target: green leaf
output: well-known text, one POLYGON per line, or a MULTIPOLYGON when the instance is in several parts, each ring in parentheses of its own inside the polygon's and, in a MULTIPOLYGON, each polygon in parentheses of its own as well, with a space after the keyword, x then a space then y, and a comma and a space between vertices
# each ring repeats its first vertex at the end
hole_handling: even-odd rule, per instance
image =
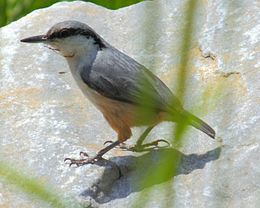
POLYGON ((144 0, 90 0, 85 2, 91 2, 96 4, 107 8, 110 9, 114 10, 129 6, 135 4, 140 3, 138 2, 146 1, 144 0))
POLYGON ((59 196, 48 187, 35 178, 28 176, 21 172, 16 170, 13 168, 4 163, 0 160, 0 178, 4 180, 7 184, 12 185, 18 189, 31 196, 34 196, 49 204, 50 204, 55 208, 63 208, 67 207, 59 196))
MULTIPOLYGON (((34 10, 47 7, 53 5, 54 3, 61 2, 58 0, 23 0, 25 1, 14 0, 10 1, 6 0, 0 0, 0 27, 5 25, 20 18, 33 11, 34 10)), ((84 2, 89 2, 105 7, 105 8, 114 10, 129 6, 146 0, 88 0, 84 2)))

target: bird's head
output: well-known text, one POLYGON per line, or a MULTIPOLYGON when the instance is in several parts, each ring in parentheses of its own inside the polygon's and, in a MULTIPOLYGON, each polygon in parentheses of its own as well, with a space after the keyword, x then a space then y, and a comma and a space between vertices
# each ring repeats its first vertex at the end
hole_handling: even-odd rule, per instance
POLYGON ((85 24, 77 21, 65 21, 56 24, 44 35, 33 36, 21 40, 21 42, 32 43, 43 43, 47 45, 50 49, 57 51, 62 55, 67 58, 71 58, 83 54, 89 53, 93 53, 104 48, 106 48, 106 44, 104 40, 91 28, 85 24))

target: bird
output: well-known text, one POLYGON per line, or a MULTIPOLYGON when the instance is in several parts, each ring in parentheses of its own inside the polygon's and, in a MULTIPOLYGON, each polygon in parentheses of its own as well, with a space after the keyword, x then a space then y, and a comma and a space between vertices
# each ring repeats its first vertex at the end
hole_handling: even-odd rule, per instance
MULTIPOLYGON (((69 161, 70 165, 74 165, 81 166, 87 164, 93 164, 103 158, 103 155, 113 148, 122 144, 132 136, 131 128, 137 126, 147 126, 146 134, 150 132, 154 126, 165 121, 169 121, 177 123, 184 122, 198 129, 214 139, 216 134, 213 128, 196 116, 185 110, 179 100, 163 82, 157 76, 144 66, 136 61, 132 58, 111 45, 89 26, 87 24, 73 20, 69 20, 57 23, 50 28, 46 34, 28 37, 19 41, 26 43, 43 43, 64 57, 77 84, 83 93, 96 107, 103 115, 110 126, 117 134, 117 140, 112 142, 107 146, 99 151, 95 156, 89 157, 87 153, 81 152, 84 157, 80 159, 65 158, 65 161, 69 161), (141 113, 142 109, 150 109, 150 116, 145 116, 141 113)), ((155 145, 164 140, 158 140, 148 144, 143 144, 144 137, 140 137, 135 146, 137 149, 151 145, 155 145)))

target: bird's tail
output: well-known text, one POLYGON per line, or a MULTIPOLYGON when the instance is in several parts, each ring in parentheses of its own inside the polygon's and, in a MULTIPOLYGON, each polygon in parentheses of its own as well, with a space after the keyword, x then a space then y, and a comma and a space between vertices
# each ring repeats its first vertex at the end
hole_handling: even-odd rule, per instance
POLYGON ((188 124, 200 130, 212 138, 215 139, 215 134, 216 134, 214 130, 206 123, 194 115, 190 113, 189 112, 184 110, 182 113, 181 117, 185 117, 187 121, 188 124))
POLYGON ((186 111, 184 111, 184 114, 187 119, 189 124, 205 133, 212 138, 215 139, 215 131, 206 123, 194 115, 186 111))

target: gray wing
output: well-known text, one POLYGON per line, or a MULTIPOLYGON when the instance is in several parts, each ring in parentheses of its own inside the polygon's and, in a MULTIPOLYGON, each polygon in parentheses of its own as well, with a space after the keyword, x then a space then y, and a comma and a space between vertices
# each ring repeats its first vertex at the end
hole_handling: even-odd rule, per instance
POLYGON ((128 103, 147 105, 147 107, 154 107, 159 110, 165 111, 172 101, 177 108, 182 108, 180 102, 174 96, 166 85, 150 71, 133 59, 114 48, 108 48, 100 51, 91 67, 88 67, 81 72, 81 78, 89 87, 95 90, 102 95, 108 98, 128 103))

